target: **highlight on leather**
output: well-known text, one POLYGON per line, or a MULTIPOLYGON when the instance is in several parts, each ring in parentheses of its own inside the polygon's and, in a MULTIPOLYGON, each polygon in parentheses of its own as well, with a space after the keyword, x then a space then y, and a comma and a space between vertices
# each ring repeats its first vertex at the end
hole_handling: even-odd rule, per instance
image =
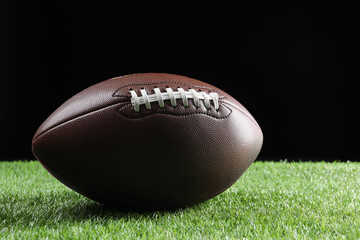
POLYGON ((177 91, 174 91, 170 88, 165 88, 166 92, 161 92, 159 88, 154 88, 154 94, 147 94, 145 89, 140 89, 141 96, 138 96, 134 90, 130 90, 131 98, 131 103, 134 108, 134 112, 139 112, 140 106, 145 104, 146 109, 151 110, 151 103, 157 102, 160 108, 164 108, 164 101, 170 100, 171 105, 175 107, 177 104, 176 100, 181 99, 183 104, 186 108, 188 105, 188 99, 192 99, 196 107, 200 106, 199 100, 203 101, 206 108, 209 109, 211 108, 211 101, 212 101, 215 109, 218 110, 219 108, 219 97, 217 93, 212 92, 208 93, 204 92, 198 92, 194 89, 190 89, 186 91, 182 88, 178 88, 177 91))

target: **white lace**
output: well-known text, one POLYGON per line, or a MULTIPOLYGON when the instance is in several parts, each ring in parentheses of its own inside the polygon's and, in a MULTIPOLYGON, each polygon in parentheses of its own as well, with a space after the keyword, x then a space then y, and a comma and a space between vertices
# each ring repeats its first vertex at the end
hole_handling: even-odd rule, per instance
POLYGON ((181 99, 184 106, 187 107, 188 105, 188 99, 193 99, 195 107, 200 107, 199 100, 203 101, 206 108, 210 109, 211 106, 210 101, 212 101, 215 109, 219 109, 219 103, 218 101, 219 97, 217 93, 198 92, 193 89, 189 89, 189 91, 186 91, 182 88, 178 88, 177 91, 174 91, 170 88, 166 88, 166 92, 161 92, 159 88, 154 88, 155 94, 148 95, 144 89, 141 89, 140 92, 142 96, 138 96, 135 91, 131 90, 129 91, 131 94, 131 103, 134 108, 135 112, 139 112, 140 105, 145 105, 146 109, 151 110, 151 103, 158 102, 158 104, 162 109, 164 106, 164 101, 170 100, 171 105, 175 107, 177 104, 176 100, 181 99))

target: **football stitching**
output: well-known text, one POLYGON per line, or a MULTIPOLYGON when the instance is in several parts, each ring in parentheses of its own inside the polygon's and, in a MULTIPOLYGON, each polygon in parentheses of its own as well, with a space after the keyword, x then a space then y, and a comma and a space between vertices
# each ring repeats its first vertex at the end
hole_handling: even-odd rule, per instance
POLYGON ((219 91, 213 88, 209 87, 192 85, 190 84, 183 83, 176 81, 164 81, 162 82, 146 83, 132 84, 128 84, 121 87, 117 90, 116 91, 113 95, 113 97, 130 97, 129 95, 125 95, 119 94, 117 93, 122 89, 131 86, 140 86, 144 85, 146 86, 159 84, 164 83, 174 83, 190 87, 195 88, 199 88, 211 90, 218 93, 220 95, 219 98, 222 98, 226 99, 226 97, 221 94, 220 93, 219 91))
POLYGON ((216 111, 219 107, 218 100, 218 94, 213 92, 207 93, 203 91, 199 92, 193 89, 186 91, 182 88, 178 87, 176 92, 171 89, 173 88, 166 88, 166 92, 161 92, 160 88, 154 87, 154 94, 148 94, 144 88, 140 90, 141 95, 139 97, 134 90, 130 90, 131 96, 131 103, 134 108, 134 112, 139 112, 140 105, 145 105, 147 110, 151 110, 151 103, 158 103, 159 108, 164 108, 164 101, 170 101, 172 106, 175 107, 177 106, 177 100, 182 100, 182 104, 184 107, 188 107, 188 100, 191 99, 194 101, 194 105, 198 108, 200 107, 199 100, 203 101, 206 109, 210 109, 210 102, 213 102, 216 111))
MULTIPOLYGON (((127 84, 123 86, 116 90, 114 94, 111 96, 116 97, 125 97, 129 99, 130 101, 131 97, 132 96, 119 94, 120 91, 125 88, 132 86, 151 86, 151 85, 155 86, 158 84, 170 83, 177 84, 189 87, 196 89, 196 88, 209 90, 215 92, 219 94, 219 99, 226 99, 226 97, 219 91, 211 87, 193 85, 191 84, 184 83, 177 81, 159 81, 161 82, 145 83, 141 83, 127 84)), ((222 117, 216 117, 206 113, 198 113, 194 113, 184 114, 184 115, 168 113, 168 114, 168 115, 179 116, 185 116, 193 114, 202 114, 219 119, 222 119, 227 117, 228 116, 222 117)), ((124 115, 125 114, 120 114, 127 118, 132 119, 141 118, 152 115, 153 114, 149 114, 145 116, 132 118, 124 115)), ((167 114, 167 113, 152 113, 155 114, 167 114)), ((231 114, 231 110, 227 107, 226 108, 230 110, 229 115, 231 114)), ((126 104, 119 109, 119 111, 120 111, 126 104)))

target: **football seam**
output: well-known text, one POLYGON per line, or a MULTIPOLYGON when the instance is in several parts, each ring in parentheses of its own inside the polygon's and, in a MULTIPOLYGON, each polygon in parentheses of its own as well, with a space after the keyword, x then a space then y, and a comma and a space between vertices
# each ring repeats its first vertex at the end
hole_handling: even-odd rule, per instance
POLYGON ((253 116, 240 108, 233 104, 229 102, 225 102, 223 103, 228 104, 233 107, 240 111, 245 115, 254 123, 260 128, 259 124, 257 122, 253 116))
POLYGON ((34 138, 32 142, 33 142, 40 137, 50 131, 56 128, 69 122, 77 119, 81 117, 83 117, 89 114, 91 114, 95 112, 100 111, 106 108, 112 107, 119 104, 124 103, 122 102, 118 102, 110 105, 107 105, 85 113, 72 118, 68 119, 57 124, 46 130, 40 134, 35 138, 34 138))
MULTIPOLYGON (((190 116, 196 114, 202 114, 217 119, 223 119, 227 118, 231 115, 232 111, 226 104, 230 104, 233 108, 234 107, 246 116, 254 123, 258 126, 259 126, 259 124, 243 110, 227 102, 223 102, 222 106, 226 107, 230 112, 229 114, 223 117, 218 117, 212 116, 206 113, 197 113, 199 112, 180 115, 168 113, 154 113, 146 116, 135 118, 131 118, 127 116, 126 116, 120 112, 120 109, 131 104, 126 104, 120 107, 117 111, 120 114, 124 117, 130 119, 139 119, 144 118, 148 116, 150 116, 154 114, 163 114, 167 115, 183 117, 184 116, 190 116)), ((48 132, 60 126, 76 119, 87 115, 104 109, 110 107, 120 104, 125 103, 123 102, 119 103, 119 102, 113 104, 105 106, 83 114, 79 115, 75 117, 62 122, 46 130, 37 136, 31 141, 33 142, 48 132)))
MULTIPOLYGON (((118 102, 113 104, 105 106, 104 106, 101 108, 96 109, 77 116, 73 118, 67 120, 57 124, 46 130, 37 136, 32 141, 33 143, 39 138, 48 132, 69 122, 93 113, 99 111, 103 110, 103 109, 115 106, 119 104, 123 104, 124 102, 118 102)), ((179 115, 168 113, 155 113, 145 116, 138 118, 139 119, 155 114, 163 114, 167 115, 183 117, 186 116, 190 116, 196 114, 201 114, 206 115, 213 118, 218 119, 224 119, 231 115, 232 111, 229 107, 222 105, 227 108, 230 112, 227 116, 219 118, 218 117, 212 116, 206 113, 200 113, 194 112, 196 113, 191 113, 187 114, 179 115)), ((133 119, 126 116, 117 110, 118 113, 122 116, 129 119, 133 119)), ((130 105, 128 104, 123 105, 120 109, 127 105, 130 105)), ((137 118, 132 118, 135 119, 137 118)))
POLYGON ((198 112, 194 112, 186 114, 180 114, 165 112, 154 112, 144 116, 134 116, 133 118, 125 115, 121 112, 120 113, 121 109, 127 106, 131 105, 131 103, 129 104, 125 104, 118 109, 119 114, 120 114, 126 118, 131 119, 140 119, 156 114, 166 115, 183 117, 184 116, 189 116, 197 114, 207 115, 208 116, 217 119, 223 119, 227 118, 231 115, 232 111, 229 107, 224 105, 224 104, 221 105, 229 110, 229 112, 226 116, 220 117, 215 116, 211 115, 208 113, 198 112))

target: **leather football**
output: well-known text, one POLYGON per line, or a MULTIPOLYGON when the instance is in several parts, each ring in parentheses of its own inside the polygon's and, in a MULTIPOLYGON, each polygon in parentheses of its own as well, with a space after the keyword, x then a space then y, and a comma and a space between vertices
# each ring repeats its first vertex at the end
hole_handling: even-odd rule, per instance
POLYGON ((102 203, 114 206, 128 206, 158 208, 173 208, 193 205, 214 197, 233 185, 258 156, 263 140, 262 131, 252 115, 235 99, 223 91, 209 84, 183 76, 161 73, 144 73, 113 78, 94 85, 73 96, 52 113, 38 129, 32 141, 32 151, 44 167, 56 178, 70 188, 89 198, 102 203))

